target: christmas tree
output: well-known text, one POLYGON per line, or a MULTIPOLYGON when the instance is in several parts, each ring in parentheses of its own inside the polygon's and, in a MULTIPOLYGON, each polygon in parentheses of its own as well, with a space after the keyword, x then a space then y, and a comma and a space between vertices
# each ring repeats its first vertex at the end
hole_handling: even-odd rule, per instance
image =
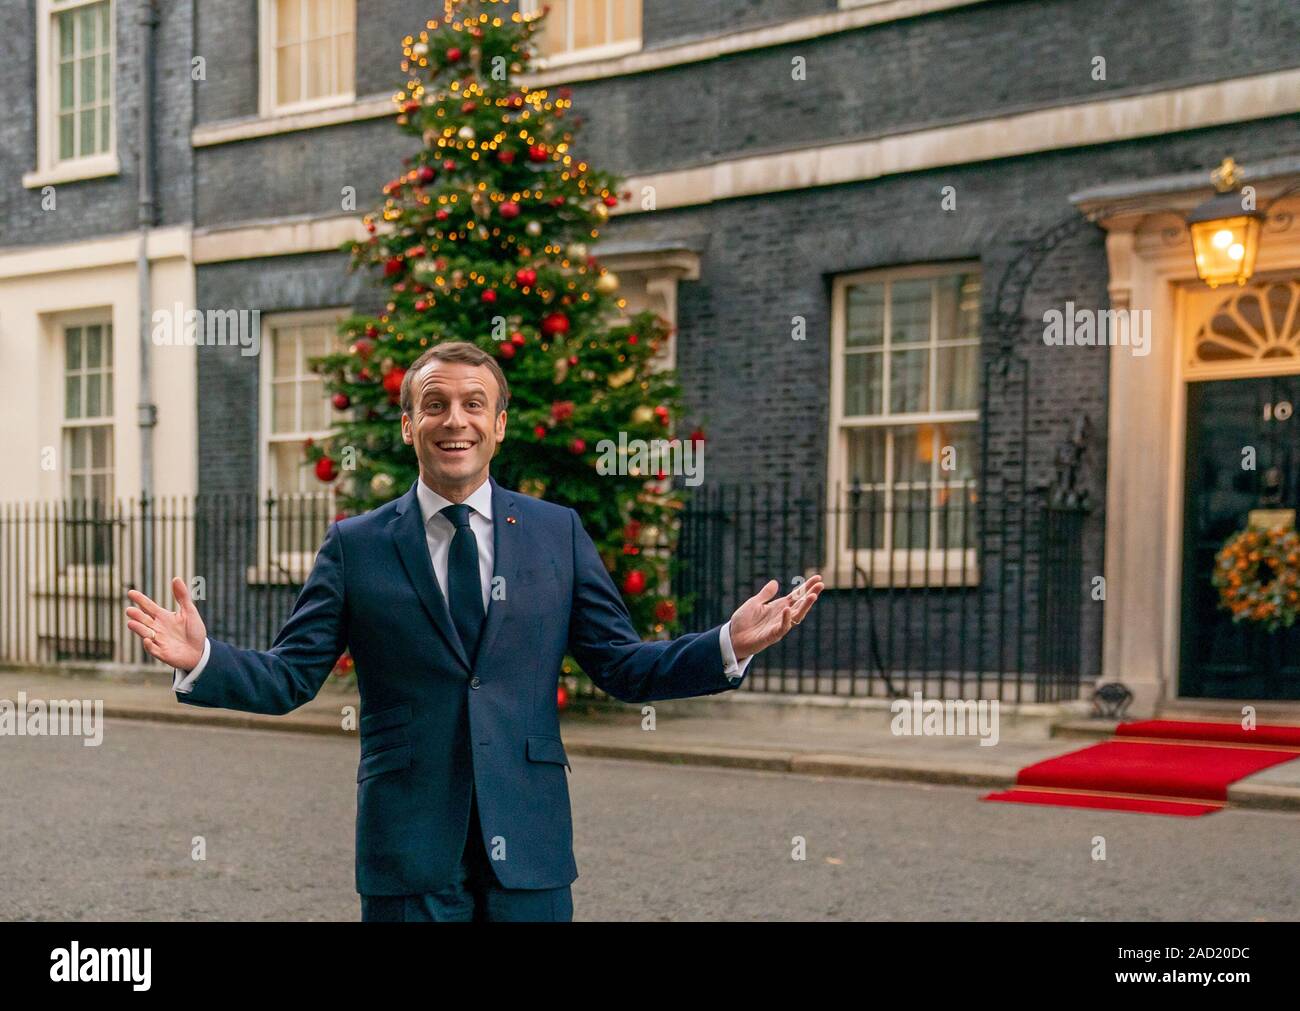
POLYGON ((430 344, 466 340, 496 355, 509 380, 511 399, 506 440, 491 466, 499 484, 576 509, 615 580, 641 635, 677 632, 678 604, 666 590, 681 496, 662 469, 650 474, 634 465, 608 472, 609 442, 669 440, 682 411, 675 374, 651 362, 672 331, 665 320, 647 311, 625 319, 618 281, 587 249, 618 201, 618 177, 594 170, 574 153, 570 90, 529 89, 513 83, 528 67, 541 15, 523 16, 492 0, 447 0, 442 16, 403 41, 405 87, 395 95, 397 126, 422 143, 401 174, 384 185, 382 206, 362 219, 368 237, 346 245, 352 270, 372 270, 387 296, 381 316, 353 316, 341 324, 348 350, 315 360, 340 419, 330 439, 306 445, 307 462, 321 481, 334 486, 346 515, 367 511, 407 491, 418 475, 414 453, 400 438, 399 388, 407 366, 430 344))

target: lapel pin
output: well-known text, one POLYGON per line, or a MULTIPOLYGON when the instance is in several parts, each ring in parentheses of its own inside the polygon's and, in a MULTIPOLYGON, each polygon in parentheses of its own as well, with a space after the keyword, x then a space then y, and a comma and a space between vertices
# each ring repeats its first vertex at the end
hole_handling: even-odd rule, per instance
POLYGON ((507 523, 514 524, 517 522, 515 517, 511 516, 507 516, 507 523))

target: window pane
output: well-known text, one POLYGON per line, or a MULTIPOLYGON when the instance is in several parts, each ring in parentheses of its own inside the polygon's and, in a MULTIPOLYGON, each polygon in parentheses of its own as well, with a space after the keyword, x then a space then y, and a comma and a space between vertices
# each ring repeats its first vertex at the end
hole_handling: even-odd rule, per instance
POLYGON ((74 131, 75 127, 74 121, 75 113, 67 113, 59 117, 59 159, 72 158, 75 152, 74 131))
POLYGON ((59 15, 57 19, 57 31, 59 39, 59 50, 60 58, 65 60, 73 56, 75 39, 73 20, 75 12, 66 12, 59 15))
POLYGON ((973 423, 949 424, 937 426, 938 450, 938 481, 943 482, 958 482, 973 479, 975 472, 975 463, 977 424, 973 423))
POLYGON ((895 491, 893 499, 893 513, 891 517, 893 530, 892 544, 898 549, 925 549, 930 547, 930 511, 928 505, 928 491, 923 489, 895 491))
POLYGON ((99 140, 100 150, 107 151, 110 146, 109 140, 110 134, 110 113, 111 107, 107 104, 100 106, 99 111, 100 119, 98 136, 99 140))
POLYGON ((974 409, 976 405, 978 378, 977 352, 978 345, 966 345, 942 347, 937 348, 937 410, 959 410, 974 409))
POLYGON ((930 425, 902 426, 893 429, 893 474, 896 483, 925 485, 929 482, 935 458, 935 427, 930 425))
POLYGON ((886 468, 885 442, 888 430, 882 428, 855 428, 848 431, 848 462, 847 475, 849 484, 881 484, 885 482, 886 468))
POLYGON ((306 471, 304 467, 305 457, 298 443, 279 442, 272 446, 273 469, 275 484, 274 489, 277 494, 289 494, 304 490, 306 471))
POLYGON ((59 65, 59 109, 65 111, 73 108, 75 99, 74 84, 75 62, 66 62, 59 65))
POLYGON ((107 48, 110 43, 110 6, 107 2, 98 6, 100 17, 99 39, 101 47, 107 48))
POLYGON ((101 417, 103 413, 100 396, 101 376, 97 373, 85 376, 86 396, 85 417, 101 417))
POLYGON ((69 429, 68 448, 68 466, 71 471, 85 471, 87 462, 87 442, 86 437, 88 429, 69 429))
POLYGON ((882 345, 884 336, 884 286, 879 284, 851 286, 847 292, 846 347, 882 345))
POLYGON ((844 413, 849 416, 876 415, 882 413, 882 354, 877 352, 846 354, 845 359, 844 413))
POLYGON ((272 431, 276 433, 288 433, 296 430, 294 414, 294 384, 290 382, 276 382, 272 384, 272 431))
POLYGON ((929 350, 907 350, 890 352, 890 365, 891 372, 889 412, 894 413, 909 413, 929 411, 929 350))
MULTIPOLYGON (((855 492, 847 489, 845 497, 843 527, 846 533, 847 547, 851 550, 871 550, 883 547, 887 494, 884 490, 868 490, 855 492)), ((860 563, 865 568, 870 568, 871 562, 864 560, 860 563)))
POLYGON ((91 466, 97 470, 107 469, 110 463, 110 429, 106 427, 97 427, 91 430, 91 466))
POLYGON ((98 47, 97 31, 99 18, 95 6, 83 7, 77 12, 80 22, 79 26, 80 34, 78 49, 83 53, 98 47))
POLYGON ((570 0, 552 0, 550 13, 541 21, 542 28, 534 37, 537 41, 540 52, 545 55, 552 55, 566 51, 567 28, 570 0))
POLYGON ((325 96, 331 92, 331 64, 333 53, 333 45, 331 39, 323 39, 308 43, 305 48, 308 54, 307 75, 307 84, 303 99, 310 99, 325 96))
POLYGON ((290 377, 296 374, 296 367, 295 360, 296 350, 295 331, 286 329, 276 331, 273 336, 274 351, 273 360, 273 377, 278 378, 290 377))
POLYGON ((97 368, 101 366, 102 328, 98 325, 87 326, 85 333, 86 367, 91 368, 97 368))
POLYGON ((276 99, 279 104, 288 104, 301 100, 301 45, 294 44, 278 50, 277 85, 276 99))
POLYGON ((110 86, 111 58, 110 53, 106 51, 99 58, 99 76, 98 80, 99 88, 96 98, 99 103, 108 103, 110 96, 110 86))
POLYGON ((605 15, 604 4, 594 0, 573 0, 573 45, 576 50, 603 43, 604 39, 605 15))
POLYGON ((81 368, 81 327, 68 327, 65 331, 65 370, 74 370, 81 368))
POLYGON ((891 327, 891 340, 895 343, 908 343, 925 342, 930 339, 932 280, 926 279, 917 281, 899 281, 892 284, 890 292, 891 327))
POLYGON ((65 377, 65 418, 74 419, 81 417, 81 378, 75 374, 65 377))
POLYGON ((78 62, 78 71, 80 78, 78 97, 79 105, 83 108, 94 103, 97 94, 96 77, 96 60, 92 57, 83 57, 78 62))
POLYGON ((95 127, 95 112, 93 108, 82 111, 79 115, 80 123, 79 154, 85 155, 94 153, 95 127))
POLYGON ((977 275, 961 274, 936 279, 935 286, 937 325, 936 339, 941 341, 952 340, 977 340, 979 336, 980 283, 977 275))
POLYGON ((301 17, 301 0, 277 0, 275 15, 276 23, 276 43, 281 45, 298 40, 301 17))
POLYGON ((322 381, 314 378, 304 380, 300 383, 301 409, 302 413, 301 430, 305 432, 317 431, 328 427, 325 411, 325 403, 322 381))
POLYGON ((113 374, 110 370, 103 373, 103 385, 102 389, 103 405, 102 414, 106 417, 111 417, 113 413, 113 374))
POLYGON ((613 33, 610 41, 621 41, 638 38, 640 34, 639 14, 640 10, 639 0, 610 0, 613 12, 613 33))
POLYGON ((349 30, 335 37, 335 84, 332 90, 336 93, 348 93, 354 90, 355 67, 354 34, 349 30))

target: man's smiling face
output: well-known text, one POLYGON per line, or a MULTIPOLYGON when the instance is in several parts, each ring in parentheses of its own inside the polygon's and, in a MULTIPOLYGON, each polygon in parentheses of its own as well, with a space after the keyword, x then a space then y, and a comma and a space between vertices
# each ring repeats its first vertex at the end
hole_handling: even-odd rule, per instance
POLYGON ((427 485, 450 499, 449 491, 471 492, 487 478, 490 462, 505 434, 507 413, 497 409, 500 392, 495 378, 487 367, 432 359, 423 366, 413 382, 412 404, 414 416, 403 413, 401 421, 404 442, 415 447, 422 477, 427 485))

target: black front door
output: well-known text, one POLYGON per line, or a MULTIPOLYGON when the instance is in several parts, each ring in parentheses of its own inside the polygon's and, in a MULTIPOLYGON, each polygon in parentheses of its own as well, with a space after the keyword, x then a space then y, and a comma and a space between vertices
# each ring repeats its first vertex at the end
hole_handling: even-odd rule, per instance
POLYGON ((1229 613, 1219 607, 1219 592, 1211 583, 1215 555, 1229 536, 1245 527, 1250 510, 1300 507, 1300 417, 1300 375, 1189 383, 1188 388, 1184 530, 1180 696, 1239 699, 1300 699, 1300 624, 1269 634, 1250 622, 1234 624, 1229 613), (1242 464, 1251 462, 1244 451, 1254 448, 1253 470, 1242 464))

